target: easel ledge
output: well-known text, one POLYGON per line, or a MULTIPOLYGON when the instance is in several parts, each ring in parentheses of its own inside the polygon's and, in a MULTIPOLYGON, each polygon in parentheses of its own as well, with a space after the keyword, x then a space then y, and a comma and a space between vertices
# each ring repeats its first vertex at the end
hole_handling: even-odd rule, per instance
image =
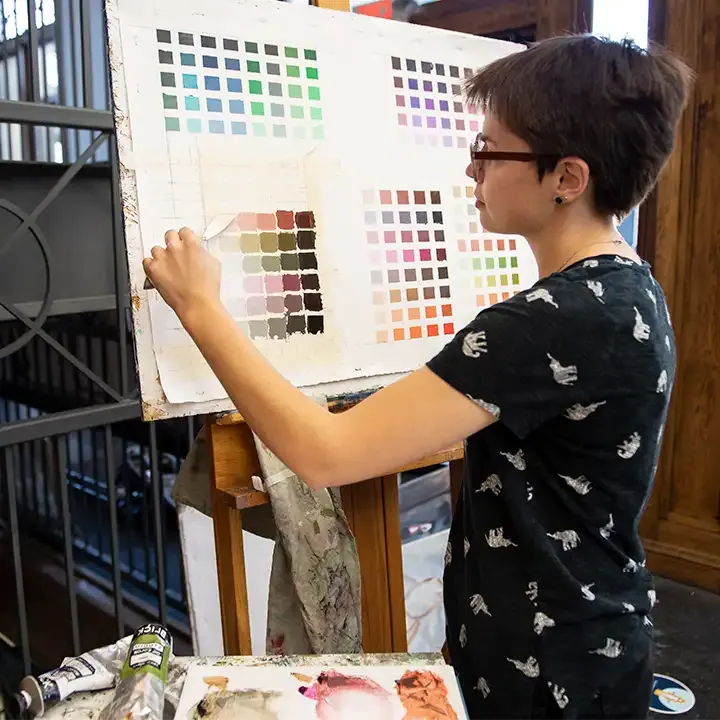
MULTIPOLYGON (((447 450, 405 465, 383 476, 343 487, 341 491, 343 507, 356 540, 361 569, 362 597, 363 647, 367 653, 407 652, 407 644, 398 489, 398 473, 449 462, 453 509, 462 477, 464 451, 461 444, 447 450)), ((230 413, 209 417, 206 428, 211 467, 211 487, 224 648, 227 655, 252 655, 243 544, 241 510, 269 503, 266 493, 255 491, 251 477, 262 474, 252 432, 239 413, 230 413)), ((351 407, 353 403, 337 402, 330 405, 331 411, 340 412, 351 407)))

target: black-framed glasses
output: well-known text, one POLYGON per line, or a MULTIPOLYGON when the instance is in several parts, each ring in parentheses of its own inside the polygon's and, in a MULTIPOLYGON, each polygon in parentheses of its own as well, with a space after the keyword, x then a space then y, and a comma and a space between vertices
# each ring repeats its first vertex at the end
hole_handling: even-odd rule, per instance
POLYGON ((525 162, 533 162, 539 160, 545 160, 557 162, 560 160, 560 155, 549 153, 541 153, 510 151, 491 151, 485 149, 486 142, 481 132, 470 145, 471 166, 473 170, 473 177, 477 183, 481 172, 484 170, 484 163, 488 160, 501 160, 525 162))

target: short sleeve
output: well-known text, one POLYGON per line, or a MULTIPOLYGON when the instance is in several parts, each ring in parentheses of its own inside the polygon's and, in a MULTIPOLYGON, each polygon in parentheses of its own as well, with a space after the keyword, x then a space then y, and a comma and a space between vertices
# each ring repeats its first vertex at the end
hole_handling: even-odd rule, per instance
POLYGON ((549 419, 595 401, 607 389, 610 378, 607 369, 612 350, 613 339, 605 308, 582 283, 567 280, 561 276, 550 276, 528 290, 483 311, 427 364, 432 371, 457 390, 475 401, 522 439, 549 419))

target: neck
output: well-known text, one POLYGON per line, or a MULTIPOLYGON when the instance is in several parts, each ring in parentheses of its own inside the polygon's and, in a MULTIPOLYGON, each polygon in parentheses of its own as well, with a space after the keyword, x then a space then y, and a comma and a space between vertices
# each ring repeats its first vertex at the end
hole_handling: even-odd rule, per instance
POLYGON ((526 237, 536 259, 540 277, 545 277, 581 259, 597 254, 613 252, 612 245, 619 244, 621 238, 611 218, 601 218, 568 206, 561 208, 554 214, 553 221, 534 234, 526 237))

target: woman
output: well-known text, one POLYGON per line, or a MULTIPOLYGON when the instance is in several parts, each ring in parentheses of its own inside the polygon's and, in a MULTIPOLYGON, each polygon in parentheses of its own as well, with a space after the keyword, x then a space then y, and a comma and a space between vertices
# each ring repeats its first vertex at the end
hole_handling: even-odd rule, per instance
POLYGON ((466 439, 466 475, 450 533, 444 582, 448 649, 472 718, 646 717, 652 678, 650 612, 655 597, 637 530, 654 475, 675 369, 675 344, 665 300, 648 267, 620 237, 614 224, 648 195, 669 155, 690 83, 690 71, 667 52, 583 35, 548 40, 491 64, 467 82, 466 95, 486 113, 483 131, 473 146, 467 173, 476 183, 476 204, 485 230, 525 236, 538 262, 540 279, 532 288, 483 311, 427 365, 340 415, 329 415, 279 376, 240 331, 219 301, 219 267, 187 229, 166 234, 166 249, 154 248, 144 267, 155 286, 177 314, 251 428, 293 470, 315 488, 361 481, 466 439))

